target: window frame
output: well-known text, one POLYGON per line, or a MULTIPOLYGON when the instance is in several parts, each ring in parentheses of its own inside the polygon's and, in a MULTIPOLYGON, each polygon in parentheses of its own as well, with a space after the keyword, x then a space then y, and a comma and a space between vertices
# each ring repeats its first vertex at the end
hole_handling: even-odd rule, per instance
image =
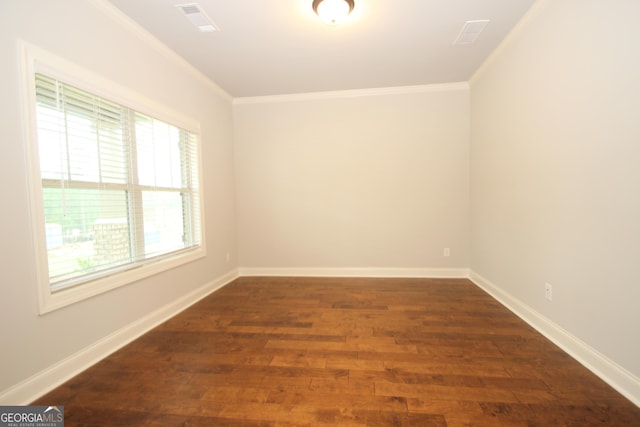
POLYGON ((29 203, 39 308, 41 315, 114 289, 149 277, 194 261, 206 257, 206 241, 201 136, 199 123, 195 120, 109 80, 92 71, 79 66, 46 51, 20 40, 20 48, 22 67, 22 99, 24 104, 25 132, 25 144, 28 180, 29 203), (194 247, 124 265, 97 277, 87 276, 86 280, 79 280, 71 286, 53 290, 50 284, 43 197, 43 181, 41 177, 36 116, 36 94, 35 77, 36 73, 43 74, 146 115, 193 133, 196 137, 197 169, 200 225, 200 244, 194 247))

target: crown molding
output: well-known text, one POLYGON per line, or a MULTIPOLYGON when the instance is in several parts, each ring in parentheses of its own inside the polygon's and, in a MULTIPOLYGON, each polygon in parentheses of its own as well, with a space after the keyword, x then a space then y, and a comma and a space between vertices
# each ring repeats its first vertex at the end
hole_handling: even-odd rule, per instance
POLYGON ((336 99, 355 98, 373 96, 398 95, 465 90, 469 90, 469 82, 455 82, 450 83, 393 87, 332 91, 313 92, 305 93, 262 96, 250 97, 238 97, 233 99, 233 105, 270 103, 289 102, 319 100, 336 99))
POLYGON ((502 53, 522 32, 525 28, 529 26, 530 22, 537 18, 541 12, 541 10, 548 4, 547 0, 536 0, 536 1, 516 24, 508 34, 490 54, 476 70, 470 78, 468 82, 469 86, 472 86, 475 82, 490 66, 502 53))
POLYGON ((88 1, 102 13, 139 39, 148 45, 164 57, 179 66, 186 71, 197 80, 221 96, 227 101, 231 102, 233 98, 231 95, 193 66, 187 61, 130 18, 112 4, 106 0, 90 0, 88 1))

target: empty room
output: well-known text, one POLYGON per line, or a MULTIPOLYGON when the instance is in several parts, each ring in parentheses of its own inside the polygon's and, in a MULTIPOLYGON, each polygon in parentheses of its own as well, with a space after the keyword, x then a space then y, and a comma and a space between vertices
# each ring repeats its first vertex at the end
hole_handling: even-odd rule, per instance
POLYGON ((640 51, 634 25, 640 11, 637 0, 198 0, 0 0, 0 128, 3 132, 0 161, 5 199, 0 222, 0 425, 26 419, 25 410, 59 414, 65 425, 378 426, 640 426, 640 286, 636 272, 640 259, 640 51))

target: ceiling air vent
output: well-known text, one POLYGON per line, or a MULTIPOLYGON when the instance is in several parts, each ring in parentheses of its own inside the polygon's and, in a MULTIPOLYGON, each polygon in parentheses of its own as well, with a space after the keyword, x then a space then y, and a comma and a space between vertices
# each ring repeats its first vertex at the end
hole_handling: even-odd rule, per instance
POLYGON ((197 3, 192 3, 188 4, 181 4, 176 6, 186 17, 186 18, 202 32, 210 32, 219 31, 218 27, 214 23, 200 7, 197 3))
POLYGON ((471 21, 467 21, 464 25, 454 42, 454 45, 473 44, 486 26, 490 21, 488 20, 473 20, 471 21))

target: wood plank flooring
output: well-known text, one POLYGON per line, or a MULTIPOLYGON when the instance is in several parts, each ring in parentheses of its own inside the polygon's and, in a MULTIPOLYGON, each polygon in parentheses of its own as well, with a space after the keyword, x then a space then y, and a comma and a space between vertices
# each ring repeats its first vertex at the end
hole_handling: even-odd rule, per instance
POLYGON ((640 426, 640 410, 466 279, 252 278, 240 278, 145 335, 38 400, 33 404, 65 406, 65 426, 97 425, 196 426, 588 426, 596 425, 640 426))

